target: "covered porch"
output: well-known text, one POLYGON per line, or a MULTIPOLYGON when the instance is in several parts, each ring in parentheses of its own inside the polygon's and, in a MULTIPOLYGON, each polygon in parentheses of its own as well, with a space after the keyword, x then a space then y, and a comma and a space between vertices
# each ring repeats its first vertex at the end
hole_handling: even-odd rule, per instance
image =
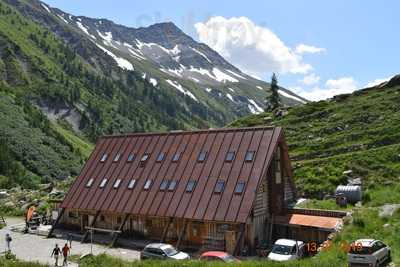
POLYGON ((216 250, 224 250, 232 254, 238 253, 244 244, 245 227, 241 224, 227 223, 208 221, 201 221, 178 218, 152 217, 136 215, 128 215, 120 214, 70 210, 65 212, 60 220, 59 227, 63 229, 63 234, 68 231, 74 234, 76 240, 87 242, 93 237, 94 242, 133 248, 140 249, 152 242, 165 242, 174 245, 178 248, 193 251, 216 250), (94 230, 91 236, 90 230, 94 230))

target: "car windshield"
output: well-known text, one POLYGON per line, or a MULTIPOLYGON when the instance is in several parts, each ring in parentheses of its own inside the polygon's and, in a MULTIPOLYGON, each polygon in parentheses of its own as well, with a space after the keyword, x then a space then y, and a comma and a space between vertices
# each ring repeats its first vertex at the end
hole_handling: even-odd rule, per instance
POLYGON ((286 255, 291 255, 295 253, 295 248, 294 246, 278 245, 276 244, 273 246, 272 253, 286 255))
POLYGON ((231 255, 228 254, 222 257, 222 259, 226 262, 236 262, 237 260, 236 258, 231 255))
POLYGON ((372 254, 372 250, 371 247, 367 247, 355 246, 353 247, 352 245, 350 252, 351 254, 364 255, 372 254))
POLYGON ((179 253, 175 248, 171 246, 172 247, 168 247, 164 248, 164 252, 169 256, 171 256, 175 255, 179 253))

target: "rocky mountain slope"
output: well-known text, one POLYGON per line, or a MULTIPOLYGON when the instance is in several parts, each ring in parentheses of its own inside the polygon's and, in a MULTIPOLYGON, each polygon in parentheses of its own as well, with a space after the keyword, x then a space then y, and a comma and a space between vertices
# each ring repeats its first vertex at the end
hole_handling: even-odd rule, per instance
POLYGON ((293 162, 295 176, 300 193, 306 196, 320 198, 333 193, 336 186, 358 178, 363 183, 363 189, 372 200, 390 203, 395 199, 399 200, 400 196, 389 190, 400 187, 400 105, 400 76, 395 76, 389 81, 378 86, 357 91, 352 94, 337 96, 330 100, 311 103, 289 109, 287 113, 279 117, 264 113, 243 118, 234 122, 229 126, 250 126, 270 124, 283 126, 289 146, 291 158, 293 162))
MULTIPOLYGON (((184 33, 172 23, 160 23, 144 28, 130 28, 105 19, 95 19, 82 16, 74 16, 38 1, 30 1, 30 5, 22 7, 16 5, 20 11, 53 31, 60 37, 65 38, 70 34, 64 29, 72 29, 88 42, 92 42, 98 50, 102 51, 114 60, 117 65, 122 69, 135 71, 155 87, 161 89, 170 89, 176 94, 186 96, 206 109, 224 114, 226 118, 215 118, 216 121, 229 119, 233 116, 241 116, 247 113, 259 113, 265 105, 264 100, 269 84, 251 77, 243 73, 224 59, 217 53, 204 44, 198 43, 184 33)), ((282 88, 281 93, 284 104, 293 105, 305 102, 305 100, 289 91, 282 88)), ((68 43, 73 46, 76 40, 68 39, 68 43)), ((80 53, 86 60, 88 55, 80 53)), ((13 0, 12 3, 19 2, 13 0)))
MULTIPOLYGON (((9 187, 18 184, 28 186, 58 178, 62 179, 76 175, 97 137, 101 135, 128 132, 217 127, 245 114, 261 112, 269 85, 245 75, 204 44, 197 43, 171 23, 164 23, 137 29, 121 26, 107 20, 73 16, 36 0, 0 0, 0 110, 1 126, 0 155, 6 164, 0 164, 0 187, 9 187)), ((285 100, 286 105, 298 104, 305 101, 282 88, 281 93, 288 96, 285 100)))

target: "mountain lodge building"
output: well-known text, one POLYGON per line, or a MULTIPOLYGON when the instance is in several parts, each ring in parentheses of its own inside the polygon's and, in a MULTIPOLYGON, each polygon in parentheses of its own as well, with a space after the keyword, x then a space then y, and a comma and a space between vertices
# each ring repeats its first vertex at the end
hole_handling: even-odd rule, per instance
MULTIPOLYGON (((143 133, 101 137, 86 164, 61 203, 61 211, 57 220, 58 227, 73 228, 83 233, 82 241, 86 240, 89 228, 95 231, 111 233, 112 245, 121 237, 132 240, 155 240, 174 244, 178 247, 189 247, 225 250, 233 254, 238 254, 244 249, 252 251, 261 244, 272 242, 273 235, 277 234, 273 229, 274 218, 278 219, 284 224, 290 225, 290 208, 296 199, 296 194, 287 147, 282 129, 278 127, 254 127, 250 128, 216 129, 192 131, 175 131, 167 133, 143 133)), ((317 225, 315 229, 322 229, 317 225)))

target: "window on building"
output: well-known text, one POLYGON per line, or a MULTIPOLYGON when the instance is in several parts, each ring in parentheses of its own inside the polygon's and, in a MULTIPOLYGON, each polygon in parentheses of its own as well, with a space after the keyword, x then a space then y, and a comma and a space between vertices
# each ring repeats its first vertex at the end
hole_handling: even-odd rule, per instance
POLYGON ((121 157, 121 154, 119 153, 117 153, 116 156, 115 156, 113 161, 116 162, 118 162, 121 157))
POLYGON ((178 161, 180 157, 180 153, 175 153, 177 154, 174 154, 172 161, 173 162, 177 162, 178 161))
POLYGON ((245 160, 246 162, 250 162, 253 161, 255 153, 255 151, 247 151, 245 156, 245 160))
POLYGON ((177 182, 173 180, 169 183, 168 190, 171 191, 175 190, 175 188, 177 184, 177 182))
POLYGON ((232 162, 234 160, 235 156, 235 152, 233 151, 229 151, 226 155, 226 159, 224 159, 228 162, 232 162))
POLYGON ((160 185, 160 190, 163 191, 167 189, 169 181, 167 180, 163 180, 161 184, 160 185))
POLYGON ((161 152, 158 156, 156 160, 156 162, 162 162, 163 161, 165 157, 165 153, 161 152))
POLYGON ((144 190, 146 190, 150 189, 152 182, 152 180, 148 179, 147 179, 144 185, 144 190))
POLYGON ((89 180, 86 185, 86 187, 91 187, 94 181, 94 179, 92 178, 90 179, 89 180))
POLYGON ((245 186, 245 182, 239 182, 236 184, 235 191, 233 191, 237 194, 239 194, 243 193, 245 186))
POLYGON ((71 211, 68 213, 68 217, 74 219, 78 219, 79 217, 78 213, 73 211, 71 211))
POLYGON ((131 179, 128 184, 128 189, 133 189, 136 183, 136 179, 131 179))
POLYGON ((200 162, 201 162, 205 161, 207 156, 207 152, 206 151, 202 151, 199 153, 198 160, 200 162))
POLYGON ((100 216, 100 221, 103 222, 105 221, 105 216, 103 215, 100 216))
POLYGON ((216 184, 214 192, 217 193, 222 193, 224 190, 225 185, 225 181, 221 180, 218 180, 216 184))
POLYGON ((282 180, 281 162, 281 150, 279 146, 278 147, 276 153, 276 158, 275 163, 276 161, 276 167, 275 180, 276 184, 281 184, 282 180))
POLYGON ((141 161, 142 162, 146 162, 148 160, 149 156, 149 155, 150 154, 146 153, 142 156, 141 161))
POLYGON ((190 180, 187 185, 186 188, 186 192, 193 192, 196 185, 196 181, 194 180, 190 180))
POLYGON ((122 223, 122 219, 119 215, 117 218, 117 224, 121 224, 122 223))
POLYGON ((117 179, 115 182, 113 188, 114 186, 114 190, 115 189, 119 188, 120 185, 122 180, 121 179, 117 179))
POLYGON ((104 178, 101 183, 100 186, 100 188, 104 188, 108 180, 107 178, 104 178))
POLYGON ((104 153, 101 158, 100 162, 105 162, 108 156, 106 153, 104 153))
POLYGON ((129 155, 127 161, 130 162, 131 162, 135 159, 135 155, 132 153, 130 154, 129 155))

